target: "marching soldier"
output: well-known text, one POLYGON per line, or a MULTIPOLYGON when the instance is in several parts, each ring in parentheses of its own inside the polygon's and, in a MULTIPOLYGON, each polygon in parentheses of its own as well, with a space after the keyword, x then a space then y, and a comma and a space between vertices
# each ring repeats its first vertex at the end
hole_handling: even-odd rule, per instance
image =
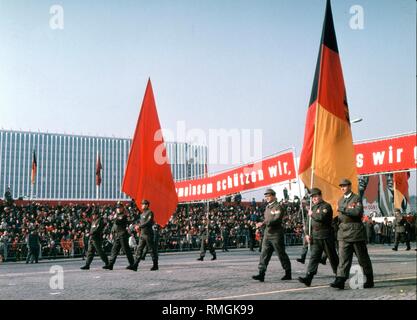
POLYGON ((201 241, 200 252, 200 257, 196 260, 201 261, 203 261, 207 250, 207 248, 212 256, 211 260, 215 260, 217 259, 215 250, 214 245, 214 240, 211 234, 212 229, 211 231, 210 225, 207 229, 203 224, 200 228, 200 237, 201 241))
POLYGON ((153 267, 149 270, 154 271, 158 270, 158 258, 157 245, 154 240, 154 214, 149 208, 150 204, 148 200, 142 200, 142 213, 140 217, 140 221, 139 225, 140 229, 140 233, 139 244, 136 250, 135 255, 135 261, 133 265, 132 270, 137 271, 140 260, 145 257, 146 253, 147 252, 143 252, 148 249, 151 251, 151 255, 153 263, 153 267))
POLYGON ((226 223, 224 223, 221 228, 222 247, 222 249, 223 252, 228 252, 229 238, 229 232, 230 232, 228 227, 226 223))
POLYGON ((102 238, 104 227, 104 221, 100 216, 97 208, 92 214, 92 220, 89 235, 87 256, 85 265, 79 269, 85 270, 89 270, 94 257, 96 251, 100 257, 105 264, 102 268, 108 267, 109 263, 107 255, 104 252, 102 246, 102 238))
POLYGON ((127 230, 128 222, 128 218, 123 206, 121 203, 118 203, 116 207, 116 213, 113 218, 115 221, 112 228, 113 242, 109 264, 103 267, 103 269, 113 270, 114 265, 120 250, 122 247, 126 255, 129 262, 129 266, 125 269, 133 270, 134 259, 129 246, 128 241, 129 235, 127 230))
POLYGON ((30 260, 32 264, 33 262, 38 263, 39 254, 40 248, 40 239, 38 234, 36 230, 33 230, 29 235, 27 240, 27 244, 28 252, 26 260, 26 265, 30 260))
POLYGON ((335 247, 335 242, 333 236, 332 224, 333 212, 331 205, 323 200, 321 190, 317 188, 311 188, 311 194, 313 205, 311 209, 308 213, 309 217, 311 217, 311 235, 306 235, 306 240, 311 246, 311 256, 308 267, 306 277, 299 277, 299 281, 307 286, 310 286, 313 278, 317 272, 318 266, 322 259, 322 253, 325 252, 328 257, 334 273, 335 275, 337 272, 337 268, 339 261, 335 247))
POLYGON ((407 251, 411 249, 410 244, 410 240, 407 233, 408 230, 406 230, 409 225, 407 221, 404 216, 401 215, 401 210, 397 208, 395 210, 394 208, 395 218, 393 224, 395 228, 395 241, 394 248, 391 249, 395 251, 397 251, 398 250, 399 242, 404 242, 405 240, 407 248, 406 249, 407 251))
POLYGON ((282 225, 282 221, 286 211, 284 207, 278 203, 275 195, 275 191, 268 188, 264 194, 268 204, 266 207, 264 214, 264 219, 265 229, 262 244, 262 250, 259 265, 259 274, 252 277, 255 280, 264 281, 266 269, 274 251, 277 253, 283 269, 285 270, 285 276, 280 280, 291 280, 291 266, 289 258, 285 251, 284 233, 284 229, 282 225))
POLYGON ((362 200, 358 195, 353 193, 351 189, 351 182, 347 179, 343 179, 339 185, 343 194, 342 198, 338 202, 338 231, 337 238, 339 242, 339 264, 336 279, 330 286, 334 288, 344 289, 345 282, 349 276, 354 251, 363 270, 366 277, 366 281, 363 288, 370 288, 374 287, 372 264, 368 254, 366 243, 366 232, 362 222, 363 210, 362 200))

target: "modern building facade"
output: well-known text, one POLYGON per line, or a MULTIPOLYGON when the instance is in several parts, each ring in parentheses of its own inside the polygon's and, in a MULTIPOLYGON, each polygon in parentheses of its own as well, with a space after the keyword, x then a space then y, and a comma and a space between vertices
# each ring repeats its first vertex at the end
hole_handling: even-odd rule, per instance
MULTIPOLYGON (((129 199, 121 190, 121 186, 132 139, 47 133, 0 130, 0 191, 3 195, 9 186, 13 198, 56 199, 116 199, 129 199), (97 193, 95 178, 96 163, 99 154, 102 166, 101 175, 102 181, 97 193), (34 185, 31 184, 31 175, 33 151, 35 151, 37 163, 37 168, 34 185)), ((186 143, 166 142, 167 155, 170 160, 174 180, 181 180, 202 177, 207 173, 207 146, 191 145, 186 143)))

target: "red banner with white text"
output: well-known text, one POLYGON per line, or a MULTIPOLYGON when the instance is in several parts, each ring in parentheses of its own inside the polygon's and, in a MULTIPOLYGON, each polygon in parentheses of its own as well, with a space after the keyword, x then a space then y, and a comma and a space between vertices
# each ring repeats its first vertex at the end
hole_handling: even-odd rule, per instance
MULTIPOLYGON (((179 202, 197 201, 202 200, 213 199, 240 192, 267 186, 297 178, 294 163, 294 156, 292 150, 284 153, 250 164, 226 171, 207 178, 192 180, 188 180, 174 183, 178 196, 179 202)), ((417 168, 417 137, 416 133, 399 136, 354 143, 357 171, 359 175, 366 175, 399 171, 414 170, 417 168)))
POLYGON ((417 138, 416 133, 378 140, 354 143, 354 147, 356 156, 356 163, 358 174, 361 175, 372 174, 384 172, 392 172, 405 170, 416 169, 417 157, 417 138))
POLYGON ((294 163, 294 155, 292 150, 266 159, 223 172, 207 178, 177 182, 175 185, 179 202, 197 201, 217 198, 244 191, 268 186, 296 178, 296 173, 294 163))

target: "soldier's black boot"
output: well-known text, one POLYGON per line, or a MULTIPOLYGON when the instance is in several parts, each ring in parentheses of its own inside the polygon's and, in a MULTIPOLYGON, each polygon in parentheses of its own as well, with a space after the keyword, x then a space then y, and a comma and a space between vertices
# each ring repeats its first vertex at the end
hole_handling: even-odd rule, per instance
POLYGON ((299 282, 304 283, 308 288, 311 284, 312 280, 314 276, 312 273, 307 273, 306 277, 300 277, 298 278, 299 282))
POLYGON ((340 289, 344 289, 345 279, 346 278, 340 277, 336 277, 335 281, 329 285, 331 286, 331 287, 340 289))
POLYGON ((259 272, 259 274, 257 275, 252 276, 253 279, 255 280, 259 280, 260 282, 264 282, 265 274, 265 272, 259 272))
POLYGON ((280 279, 282 280, 292 280, 291 269, 287 270, 285 270, 285 276, 280 279))
POLYGON ((79 268, 82 270, 88 270, 91 268, 87 265, 85 265, 79 268))
POLYGON ((199 261, 203 261, 204 259, 205 258, 200 256, 197 260, 199 261))
POLYGON ((159 269, 158 266, 158 260, 154 260, 153 263, 153 267, 149 270, 151 271, 155 271, 159 269))
POLYGON ((297 258, 296 261, 300 263, 305 264, 305 257, 304 259, 302 258, 297 258))
POLYGON ((395 247, 391 249, 394 251, 398 251, 398 249, 399 248, 395 247))
POLYGON ((127 270, 137 271, 140 260, 141 259, 137 259, 133 264, 126 267, 127 270))
POLYGON ((211 260, 216 260, 217 259, 216 254, 214 254, 211 260))
POLYGON ((369 274, 371 275, 366 275, 366 282, 364 284, 364 288, 372 288, 374 287, 374 283, 373 274, 369 274))
POLYGON ((102 267, 103 269, 112 270, 113 270, 113 265, 110 263, 102 267))

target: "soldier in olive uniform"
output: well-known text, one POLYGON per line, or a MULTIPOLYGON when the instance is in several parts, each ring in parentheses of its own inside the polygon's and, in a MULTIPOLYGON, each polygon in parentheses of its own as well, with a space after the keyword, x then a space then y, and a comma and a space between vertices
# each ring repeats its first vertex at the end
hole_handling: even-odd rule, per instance
POLYGON ((136 250, 135 255, 135 261, 132 270, 137 271, 138 266, 140 261, 146 254, 144 251, 148 249, 151 251, 151 255, 153 263, 153 267, 149 270, 153 271, 158 270, 158 258, 157 245, 154 241, 154 231, 153 227, 155 223, 154 220, 154 214, 149 208, 150 204, 148 200, 142 200, 142 213, 140 217, 139 228, 140 226, 140 235, 139 244, 136 250))
POLYGON ((284 230, 282 223, 283 218, 286 212, 285 208, 279 204, 275 196, 275 191, 271 189, 267 189, 264 195, 268 204, 266 207, 264 214, 264 219, 265 229, 262 244, 262 250, 258 267, 259 271, 259 274, 252 277, 255 280, 264 281, 265 273, 270 260, 274 251, 277 253, 283 269, 285 270, 285 276, 280 280, 291 280, 291 264, 288 256, 285 251, 284 230))
POLYGON ((112 270, 120 250, 122 247, 126 255, 130 265, 125 268, 133 271, 134 260, 128 242, 129 235, 127 229, 128 223, 128 218, 123 206, 121 203, 118 203, 116 207, 116 214, 114 220, 115 220, 112 228, 113 242, 109 264, 103 267, 105 269, 112 270))
POLYGON ((405 217, 401 215, 401 210, 397 208, 394 210, 395 216, 395 220, 394 218, 393 224, 395 228, 395 241, 394 248, 391 249, 395 251, 397 251, 398 250, 399 242, 406 242, 406 246, 407 246, 406 250, 410 250, 411 249, 410 244, 410 240, 407 234, 406 233, 406 228, 408 227, 408 223, 405 218, 405 217))
POLYGON ((338 202, 338 231, 337 238, 339 242, 339 264, 336 279, 330 286, 335 288, 344 289, 344 285, 349 276, 354 251, 366 277, 366 281, 363 288, 372 288, 374 285, 372 264, 367 250, 366 241, 366 232, 362 222, 363 212, 363 208, 362 201, 359 195, 353 193, 351 189, 351 182, 347 179, 343 179, 339 185, 344 196, 338 202))
POLYGON ((201 261, 203 261, 207 250, 207 248, 212 256, 212 260, 216 260, 217 258, 214 245, 214 238, 212 235, 212 230, 210 226, 207 229, 203 224, 200 228, 200 239, 201 243, 200 250, 200 257, 196 260, 201 261))
POLYGON ((306 239, 311 246, 311 256, 308 267, 306 277, 299 277, 299 281, 307 286, 310 286, 313 278, 317 272, 318 266, 322 259, 322 253, 325 252, 329 258, 330 263, 335 275, 337 272, 337 268, 339 261, 335 247, 335 243, 333 235, 332 225, 333 211, 331 205, 323 200, 321 190, 317 188, 311 188, 311 194, 313 205, 309 211, 308 214, 311 219, 311 236, 307 234, 306 239))
POLYGON ((29 235, 27 241, 28 254, 27 255, 26 263, 29 263, 30 260, 33 264, 33 262, 38 263, 39 254, 40 248, 40 239, 38 234, 36 230, 33 230, 29 235))
POLYGON ((223 252, 228 252, 229 239, 229 235, 230 231, 226 223, 225 222, 222 226, 221 230, 222 244, 223 244, 222 249, 223 252))
POLYGON ((79 269, 86 270, 90 270, 90 265, 93 260, 96 251, 100 257, 105 264, 103 268, 109 265, 109 262, 107 256, 104 252, 102 246, 102 238, 104 227, 104 223, 103 219, 99 216, 98 210, 94 210, 92 214, 92 220, 89 235, 87 256, 85 265, 79 269))
MULTIPOLYGON (((307 258, 308 248, 308 242, 304 239, 303 245, 300 258, 297 258, 296 261, 302 264, 305 264, 306 256, 307 258)), ((320 261, 321 264, 326 265, 327 261, 327 256, 325 251, 324 250, 320 261)), ((308 230, 306 230, 306 237, 308 234, 308 230)))

